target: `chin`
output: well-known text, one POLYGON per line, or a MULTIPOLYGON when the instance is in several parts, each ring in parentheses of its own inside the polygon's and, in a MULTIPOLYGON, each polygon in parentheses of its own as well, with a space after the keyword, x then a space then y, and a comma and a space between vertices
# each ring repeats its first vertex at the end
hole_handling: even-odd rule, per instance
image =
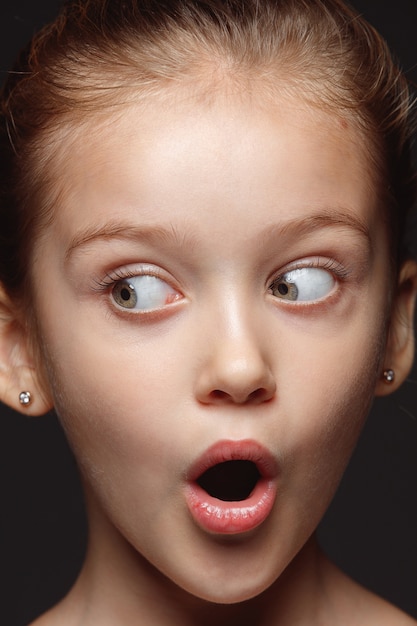
POLYGON ((238 588, 229 590, 229 591, 222 589, 217 592, 219 593, 214 592, 210 594, 200 596, 201 599, 215 604, 224 605, 230 605, 242 603, 250 600, 262 594, 269 586, 269 585, 254 589, 252 585, 247 589, 238 588))
POLYGON ((229 605, 241 603, 252 599, 258 596, 268 589, 275 582, 276 577, 267 578, 263 572, 257 580, 254 574, 241 577, 241 573, 238 568, 233 575, 223 576, 219 575, 215 581, 211 580, 204 580, 203 576, 195 579, 191 585, 183 585, 183 589, 195 597, 208 602, 215 604, 229 605))

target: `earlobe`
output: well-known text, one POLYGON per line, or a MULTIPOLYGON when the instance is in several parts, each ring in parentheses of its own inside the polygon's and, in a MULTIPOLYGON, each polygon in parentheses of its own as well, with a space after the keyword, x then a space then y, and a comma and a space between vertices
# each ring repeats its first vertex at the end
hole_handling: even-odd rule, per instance
POLYGON ((413 261, 409 261, 404 264, 400 272, 397 290, 394 298, 385 353, 381 375, 376 387, 376 396, 382 396, 387 395, 398 389, 406 379, 412 367, 414 358, 414 316, 417 288, 417 264, 413 261))
POLYGON ((42 387, 30 348, 30 340, 26 329, 14 314, 7 295, 0 284, 0 400, 15 410, 31 416, 43 415, 52 408, 52 403, 47 397, 42 387), (22 395, 23 392, 30 395, 22 395))

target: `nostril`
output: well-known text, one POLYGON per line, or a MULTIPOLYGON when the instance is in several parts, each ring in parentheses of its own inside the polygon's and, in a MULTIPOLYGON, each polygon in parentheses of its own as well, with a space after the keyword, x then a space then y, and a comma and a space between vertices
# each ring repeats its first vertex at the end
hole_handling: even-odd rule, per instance
POLYGON ((273 395, 266 388, 260 387, 249 393, 241 392, 243 393, 228 393, 220 389, 215 389, 210 392, 210 397, 211 401, 225 402, 241 404, 251 403, 255 404, 264 402, 270 399, 273 395))
POLYGON ((269 393, 268 395, 268 391, 264 388, 259 388, 250 393, 247 399, 248 402, 257 403, 263 402, 271 397, 269 393))
POLYGON ((214 400, 221 400, 219 401, 231 400, 231 396, 227 393, 221 390, 215 389, 210 394, 211 399, 214 400))

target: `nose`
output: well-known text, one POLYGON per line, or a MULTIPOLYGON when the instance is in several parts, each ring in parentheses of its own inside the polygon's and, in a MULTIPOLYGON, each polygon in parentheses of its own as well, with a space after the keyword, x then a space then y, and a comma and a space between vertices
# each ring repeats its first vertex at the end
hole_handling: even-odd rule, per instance
POLYGON ((276 382, 268 358, 268 350, 269 342, 266 340, 264 345, 257 333, 250 330, 249 325, 240 322, 220 332, 221 324, 216 325, 212 334, 205 336, 205 346, 198 376, 196 395, 199 401, 205 404, 260 404, 271 400, 276 392, 276 382))

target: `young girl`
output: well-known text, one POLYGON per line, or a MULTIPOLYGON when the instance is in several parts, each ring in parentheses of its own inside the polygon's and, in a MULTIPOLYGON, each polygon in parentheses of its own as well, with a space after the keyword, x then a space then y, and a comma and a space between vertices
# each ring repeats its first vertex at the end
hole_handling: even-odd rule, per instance
POLYGON ((417 285, 417 267, 402 245, 406 215, 414 199, 414 175, 410 162, 411 111, 407 85, 375 31, 339 0, 125 0, 68 2, 59 18, 36 37, 7 82, 2 99, 1 152, 1 257, 0 396, 9 406, 33 417, 55 408, 78 463, 84 488, 89 524, 89 543, 84 565, 74 587, 60 603, 35 622, 37 626, 196 625, 410 625, 416 622, 353 582, 326 559, 315 543, 314 532, 336 490, 374 398, 394 392, 408 376, 413 360, 413 314, 417 285))

